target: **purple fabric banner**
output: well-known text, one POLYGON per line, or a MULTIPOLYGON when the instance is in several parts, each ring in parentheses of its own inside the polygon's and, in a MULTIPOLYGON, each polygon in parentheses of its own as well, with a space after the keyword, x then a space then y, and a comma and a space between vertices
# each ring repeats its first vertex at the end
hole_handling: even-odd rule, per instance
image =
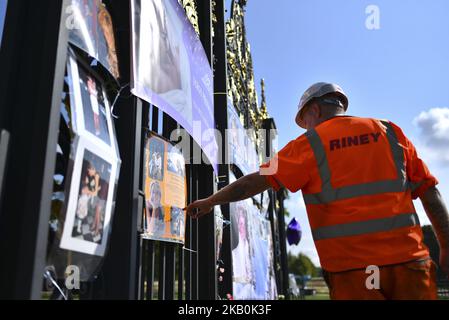
POLYGON ((176 0, 132 0, 133 49, 133 68, 132 91, 138 97, 158 107, 177 121, 193 138, 200 146, 212 165, 217 171, 218 149, 214 132, 215 126, 213 96, 213 74, 206 55, 198 36, 195 32, 182 7, 176 0))

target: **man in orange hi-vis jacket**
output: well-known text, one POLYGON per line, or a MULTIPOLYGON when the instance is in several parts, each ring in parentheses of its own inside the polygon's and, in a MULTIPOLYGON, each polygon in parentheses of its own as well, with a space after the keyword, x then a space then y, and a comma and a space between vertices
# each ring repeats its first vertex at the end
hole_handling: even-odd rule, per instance
POLYGON ((302 191, 314 240, 332 299, 436 299, 435 265, 430 258, 428 248, 424 245, 422 231, 412 200, 419 197, 434 228, 440 245, 440 268, 449 275, 449 215, 443 200, 436 186, 438 182, 418 155, 413 145, 398 126, 388 121, 347 116, 348 98, 339 86, 327 83, 317 83, 309 88, 301 98, 296 123, 308 131, 289 143, 268 163, 261 166, 260 171, 243 177, 208 198, 194 202, 186 208, 188 214, 196 218, 210 212, 214 206, 249 198, 271 187, 277 190, 283 187, 293 192, 302 191), (372 272, 377 272, 377 281, 369 281, 372 272))

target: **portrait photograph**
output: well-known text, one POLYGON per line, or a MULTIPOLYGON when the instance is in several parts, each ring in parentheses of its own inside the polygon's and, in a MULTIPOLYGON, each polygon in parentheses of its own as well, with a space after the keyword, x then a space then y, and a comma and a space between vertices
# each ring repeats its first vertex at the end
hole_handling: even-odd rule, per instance
POLYGON ((149 193, 150 195, 148 199, 146 199, 146 208, 145 212, 146 226, 146 233, 152 237, 160 238, 164 236, 166 230, 165 216, 164 207, 162 203, 162 192, 161 183, 158 181, 151 181, 149 193))
POLYGON ((157 138, 150 138, 149 143, 149 159, 148 168, 149 172, 148 173, 150 178, 161 181, 164 179, 164 165, 165 149, 164 142, 157 138))
POLYGON ((174 146, 170 145, 168 147, 167 166, 167 170, 179 176, 184 177, 185 177, 185 162, 184 157, 178 148, 174 146))
POLYGON ((81 136, 87 136, 93 141, 105 148, 111 148, 118 149, 113 138, 114 134, 112 119, 110 111, 110 105, 102 83, 92 74, 85 69, 77 60, 72 53, 69 57, 69 72, 71 84, 72 117, 72 121, 74 125, 74 131, 81 136))
POLYGON ((239 299, 248 299, 252 297, 253 293, 253 288, 252 284, 253 278, 252 262, 251 259, 252 251, 250 235, 249 221, 250 209, 245 200, 231 205, 231 225, 232 229, 231 240, 233 271, 233 278, 234 298, 239 299))
POLYGON ((97 147, 91 140, 83 137, 77 137, 75 143, 76 147, 74 153, 72 178, 69 185, 67 207, 60 247, 67 250, 102 256, 106 248, 109 223, 111 219, 115 185, 117 176, 118 162, 111 150, 108 151, 97 147))
POLYGON ((83 68, 79 68, 79 81, 81 92, 85 129, 109 145, 110 145, 110 135, 108 121, 108 112, 103 93, 102 85, 92 76, 87 74, 83 68))
POLYGON ((184 211, 180 208, 176 207, 171 207, 170 210, 170 215, 171 219, 170 222, 170 226, 171 236, 175 238, 184 238, 185 230, 185 215, 184 211))

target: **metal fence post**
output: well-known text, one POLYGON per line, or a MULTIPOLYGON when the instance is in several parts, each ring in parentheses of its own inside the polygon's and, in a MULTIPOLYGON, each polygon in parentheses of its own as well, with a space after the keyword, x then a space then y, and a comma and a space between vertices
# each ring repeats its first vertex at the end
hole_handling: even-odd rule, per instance
POLYGON ((40 299, 45 261, 54 171, 59 123, 59 113, 67 50, 67 30, 63 13, 68 1, 40 1, 24 0, 8 2, 5 26, 0 57, 0 68, 2 75, 0 82, 0 127, 9 131, 11 135, 8 158, 10 166, 4 177, 3 203, 0 209, 0 248, 2 255, 0 266, 0 298, 25 299, 40 299))
POLYGON ((282 189, 277 193, 277 197, 279 202, 279 209, 277 213, 278 214, 279 234, 280 241, 281 267, 282 272, 281 273, 281 287, 279 291, 289 300, 289 295, 288 291, 289 287, 288 270, 287 249, 286 244, 286 228, 284 218, 284 204, 286 189, 282 189))
MULTIPOLYGON (((215 3, 215 20, 213 24, 214 36, 213 46, 214 66, 214 98, 216 126, 224 139, 226 130, 228 128, 227 101, 227 52, 226 37, 225 14, 225 0, 217 0, 215 3)), ((220 286, 219 291, 220 297, 225 298, 227 294, 232 294, 233 277, 232 264, 231 237, 230 227, 223 230, 223 236, 221 252, 221 256, 224 263, 225 271, 223 275, 223 281, 220 286)), ((224 142, 223 147, 220 151, 221 161, 219 166, 218 181, 218 190, 229 184, 229 177, 230 167, 224 151, 224 142)), ((230 221, 230 217, 229 204, 221 206, 224 219, 230 221)))
MULTIPOLYGON (((130 96, 129 90, 124 90, 121 98, 118 99, 114 110, 118 117, 115 121, 117 136, 122 163, 117 191, 116 206, 109 247, 102 270, 104 278, 106 299, 136 299, 138 291, 138 263, 139 259, 138 252, 139 245, 137 228, 142 204, 139 190, 141 155, 142 100, 130 96)), ((106 4, 111 15, 116 33, 116 42, 122 85, 129 84, 130 80, 130 26, 129 1, 114 1, 108 0, 106 4)))
MULTIPOLYGON (((215 233, 215 215, 212 213, 198 220, 198 252, 199 260, 198 271, 201 276, 198 278, 199 286, 199 290, 198 295, 199 299, 205 299, 209 300, 216 299, 217 295, 217 281, 216 258, 215 233)), ((213 68, 212 62, 214 59, 212 33, 212 0, 197 0, 198 19, 200 34, 200 38, 207 56, 212 68, 213 68)), ((216 189, 214 172, 211 166, 201 165, 199 168, 202 172, 198 177, 198 198, 204 198, 210 196, 216 189)), ((215 121, 219 121, 218 120, 215 114, 215 121)))

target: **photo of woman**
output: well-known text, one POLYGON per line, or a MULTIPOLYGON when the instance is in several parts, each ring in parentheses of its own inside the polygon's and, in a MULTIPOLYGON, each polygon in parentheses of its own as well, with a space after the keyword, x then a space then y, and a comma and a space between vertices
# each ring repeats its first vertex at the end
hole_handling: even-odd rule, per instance
POLYGON ((223 215, 219 206, 214 207, 215 218, 215 222, 216 246, 216 261, 220 261, 220 256, 223 238, 223 228, 224 220, 223 215))
POLYGON ((185 215, 181 208, 175 207, 171 207, 170 210, 171 223, 170 224, 171 236, 174 237, 178 238, 180 237, 184 238, 185 226, 185 215))
POLYGON ((239 202, 233 205, 235 211, 232 212, 231 217, 231 224, 235 224, 233 230, 237 231, 236 235, 233 231, 231 240, 232 243, 233 275, 234 297, 240 299, 247 299, 251 297, 253 290, 252 284, 253 276, 252 278, 251 251, 250 242, 247 222, 248 218, 248 209, 245 202, 239 202))
POLYGON ((185 176, 185 163, 184 158, 182 154, 179 150, 179 149, 173 146, 169 146, 168 156, 167 163, 167 170, 180 176, 183 177, 185 176))
POLYGON ((159 182, 153 181, 150 186, 150 198, 146 202, 146 224, 147 228, 146 232, 153 236, 161 236, 165 234, 165 223, 164 219, 165 217, 163 209, 161 202, 162 194, 161 188, 159 182))

